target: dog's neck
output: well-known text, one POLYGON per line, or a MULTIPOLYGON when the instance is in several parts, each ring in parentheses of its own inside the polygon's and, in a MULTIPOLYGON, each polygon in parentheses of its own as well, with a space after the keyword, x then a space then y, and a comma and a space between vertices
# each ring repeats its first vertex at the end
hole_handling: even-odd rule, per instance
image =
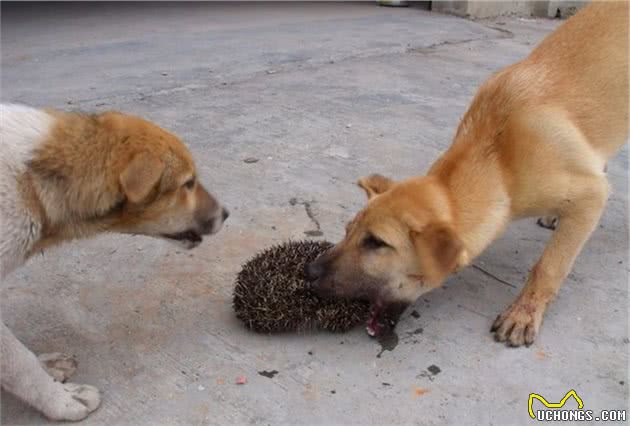
POLYGON ((509 197, 507 191, 503 186, 501 172, 498 166, 489 161, 483 173, 468 166, 464 160, 454 158, 459 164, 454 167, 450 160, 444 161, 440 160, 432 169, 430 173, 440 181, 450 203, 453 227, 464 245, 466 255, 462 262, 470 263, 493 241, 502 233, 509 221, 511 213, 509 197))
POLYGON ((475 97, 471 106, 464 116, 459 125, 452 145, 432 166, 428 174, 435 176, 442 185, 450 200, 455 229, 466 247, 470 261, 480 254, 487 246, 501 234, 509 222, 512 214, 509 194, 499 160, 500 141, 508 125, 510 106, 517 101, 517 95, 503 89, 503 73, 499 73, 483 85, 475 97))
POLYGON ((106 143, 105 136, 96 117, 78 114, 53 113, 56 119, 56 124, 51 133, 50 138, 34 149, 32 157, 21 181, 21 192, 27 206, 41 225, 41 237, 31 251, 38 251, 45 247, 67 240, 86 237, 107 230, 112 211, 118 208, 123 200, 122 196, 111 195, 119 193, 111 176, 104 175, 103 171, 108 170, 108 165, 85 162, 78 163, 74 158, 87 158, 97 162, 107 161, 111 144, 106 143))

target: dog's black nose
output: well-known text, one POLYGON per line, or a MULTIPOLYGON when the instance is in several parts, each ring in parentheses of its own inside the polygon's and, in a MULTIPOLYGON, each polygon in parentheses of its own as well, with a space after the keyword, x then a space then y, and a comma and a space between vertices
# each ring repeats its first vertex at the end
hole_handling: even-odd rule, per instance
POLYGON ((225 208, 223 208, 222 211, 222 215, 223 221, 227 220, 230 214, 228 210, 225 208))
POLYGON ((201 224, 201 233, 205 235, 211 234, 214 230, 215 222, 215 218, 212 218, 201 224))
POLYGON ((305 270, 304 269, 306 279, 311 282, 315 281, 319 278, 320 278, 323 273, 323 267, 315 261, 307 264, 306 263, 305 270))

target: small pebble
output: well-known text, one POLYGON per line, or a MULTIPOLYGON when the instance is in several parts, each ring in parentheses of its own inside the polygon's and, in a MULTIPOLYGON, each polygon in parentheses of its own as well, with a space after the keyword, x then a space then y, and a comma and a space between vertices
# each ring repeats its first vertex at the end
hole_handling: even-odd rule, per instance
POLYGON ((239 385, 243 385, 247 383, 247 378, 244 376, 240 376, 236 378, 236 384, 239 385))
POLYGON ((244 162, 249 164, 256 163, 260 160, 259 159, 254 157, 248 157, 243 160, 244 162))
POLYGON ((352 126, 352 124, 348 123, 347 125, 346 123, 346 128, 351 128, 352 126))
POLYGON ((205 390, 205 387, 203 385, 199 385, 197 389, 199 390, 197 391, 201 391, 205 390))
POLYGON ((162 76, 166 76, 169 74, 166 72, 162 72, 161 74, 162 76))

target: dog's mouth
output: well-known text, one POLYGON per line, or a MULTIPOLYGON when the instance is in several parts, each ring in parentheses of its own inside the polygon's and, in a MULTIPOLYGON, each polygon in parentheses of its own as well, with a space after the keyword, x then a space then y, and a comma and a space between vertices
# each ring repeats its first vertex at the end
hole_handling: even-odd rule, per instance
POLYGON ((176 241, 184 243, 191 248, 194 247, 202 242, 203 238, 199 233, 193 230, 188 230, 182 232, 170 234, 161 234, 162 237, 167 239, 176 241))
POLYGON ((376 300, 371 302, 370 313, 366 325, 366 332, 372 337, 377 337, 393 331, 399 320, 401 315, 405 310, 409 304, 405 302, 385 302, 381 299, 376 300))

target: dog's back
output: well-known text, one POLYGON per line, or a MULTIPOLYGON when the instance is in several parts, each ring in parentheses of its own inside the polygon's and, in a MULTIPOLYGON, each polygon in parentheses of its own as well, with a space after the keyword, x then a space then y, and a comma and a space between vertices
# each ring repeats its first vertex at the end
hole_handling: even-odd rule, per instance
MULTIPOLYGON (((458 130, 458 137, 472 131, 474 137, 480 135, 487 136, 492 134, 490 127, 498 134, 506 121, 518 114, 529 115, 532 111, 555 110, 547 114, 550 120, 569 120, 603 159, 607 159, 627 141, 628 133, 628 2, 604 2, 589 5, 551 34, 526 58, 498 72, 481 86, 458 130)), ((465 138, 456 138, 456 144, 465 138)))
POLYGON ((511 208, 517 216, 537 214, 539 204, 548 204, 547 192, 556 193, 557 185, 564 184, 567 175, 576 172, 588 175, 601 175, 608 160, 628 139, 628 4, 624 2, 606 2, 589 5, 547 37, 527 58, 498 72, 481 86, 458 129, 453 146, 432 168, 431 173, 444 172, 461 164, 464 159, 470 159, 467 173, 460 173, 460 178, 465 182, 471 179, 504 183, 505 191, 511 193, 511 208), (495 162, 496 168, 484 167, 482 175, 478 173, 480 163, 495 162))
POLYGON ((525 62, 533 66, 546 77, 540 93, 544 100, 557 103, 567 109, 573 121, 595 149, 608 158, 627 141, 628 134, 628 52, 629 48, 628 17, 628 1, 594 2, 565 23, 561 29, 551 34, 536 48, 525 62), (563 72, 549 73, 552 68, 563 72))

